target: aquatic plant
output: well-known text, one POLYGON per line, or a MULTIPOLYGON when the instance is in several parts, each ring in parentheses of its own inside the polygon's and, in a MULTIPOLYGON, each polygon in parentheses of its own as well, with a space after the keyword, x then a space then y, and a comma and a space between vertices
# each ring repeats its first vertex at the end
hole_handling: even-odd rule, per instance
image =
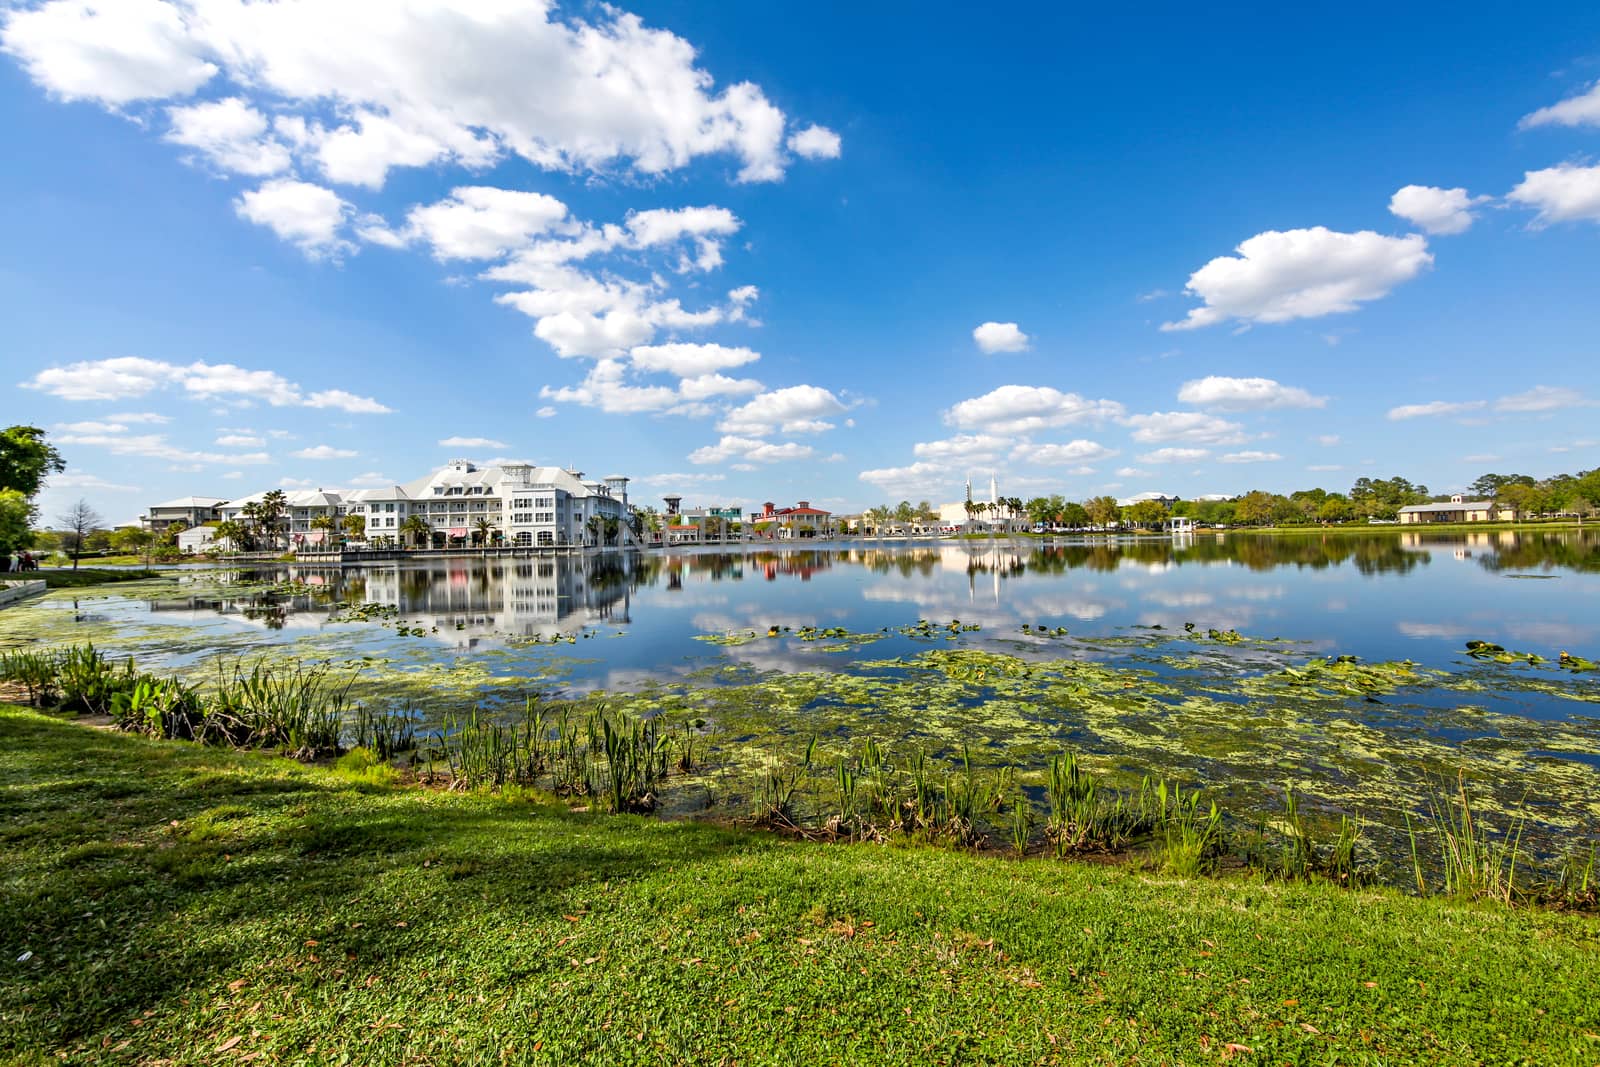
POLYGON ((1341 884, 1354 886, 1370 881, 1372 872, 1361 864, 1358 852, 1364 834, 1360 820, 1341 813, 1337 832, 1328 848, 1320 848, 1309 824, 1301 812, 1300 800, 1291 781, 1284 785, 1283 811, 1277 825, 1278 846, 1275 857, 1268 858, 1264 845, 1267 834, 1265 823, 1257 836, 1264 846, 1260 852, 1246 848, 1244 857, 1247 863, 1263 870, 1268 875, 1286 880, 1309 880, 1317 876, 1341 884))
POLYGON ((130 687, 136 682, 135 667, 131 658, 123 662, 120 668, 112 664, 103 653, 90 644, 68 647, 58 655, 56 677, 63 707, 93 715, 108 714, 113 694, 130 687))
POLYGON ((397 706, 370 707, 359 703, 355 708, 353 732, 354 746, 370 750, 383 759, 388 760, 415 747, 416 722, 419 715, 414 709, 397 706))
POLYGON ((797 765, 787 765, 778 757, 769 758, 758 779, 754 810, 754 822, 760 826, 797 828, 792 803, 796 791, 809 774, 815 754, 817 739, 813 736, 805 747, 802 758, 797 765))
POLYGON ((229 674, 219 660, 217 684, 210 696, 204 726, 204 739, 229 743, 239 747, 272 747, 303 759, 338 753, 345 719, 354 708, 347 697, 355 675, 339 678, 330 664, 270 664, 258 661, 247 671, 237 661, 229 674))
POLYGON ((1437 786, 1431 794, 1428 816, 1440 853, 1440 869, 1443 895, 1461 898, 1486 899, 1509 905, 1526 891, 1518 880, 1517 867, 1524 859, 1521 844, 1527 818, 1525 808, 1513 817, 1505 832, 1497 834, 1473 809, 1464 773, 1458 775, 1454 791, 1437 786))
POLYGON ((1149 833, 1155 826, 1149 779, 1144 779, 1137 793, 1129 795, 1102 788, 1096 778, 1084 770, 1076 754, 1069 752, 1052 758, 1047 779, 1047 795, 1051 808, 1046 833, 1053 843, 1058 856, 1087 851, 1119 851, 1136 839, 1149 833))
POLYGON ((158 679, 149 675, 141 675, 132 684, 112 694, 109 710, 118 728, 130 732, 138 732, 170 740, 194 740, 202 732, 206 714, 205 703, 195 688, 184 685, 175 679, 158 679))
POLYGON ((1164 871, 1181 876, 1194 877, 1214 869, 1217 860, 1225 851, 1225 838, 1221 811, 1214 801, 1204 808, 1198 787, 1185 794, 1181 787, 1161 780, 1156 787, 1154 813, 1157 862, 1164 871))
POLYGON ((31 705, 43 707, 55 703, 59 690, 58 665, 59 659, 56 653, 42 651, 8 650, 0 652, 0 680, 20 685, 26 692, 28 701, 31 705))

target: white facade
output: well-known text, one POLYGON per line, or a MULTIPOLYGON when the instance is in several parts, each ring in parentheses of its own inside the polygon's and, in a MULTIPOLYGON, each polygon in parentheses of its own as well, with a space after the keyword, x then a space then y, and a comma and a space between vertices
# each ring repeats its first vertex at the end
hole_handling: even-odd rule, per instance
MULTIPOLYGON (((312 520, 322 516, 332 517, 336 525, 330 540, 338 540, 337 524, 345 513, 342 495, 338 490, 284 490, 285 510, 280 520, 279 535, 292 547, 316 545, 331 536, 311 526, 312 520)), ((264 490, 245 497, 230 500, 220 506, 221 520, 251 524, 246 512, 247 505, 260 502, 271 490, 264 490)))
POLYGON ((466 460, 454 460, 431 474, 403 485, 356 491, 345 496, 345 513, 364 517, 367 540, 383 537, 403 540, 402 528, 410 516, 420 516, 444 543, 472 543, 484 521, 490 527, 490 542, 523 546, 545 546, 623 543, 632 535, 628 527, 627 478, 618 476, 586 482, 581 471, 516 463, 480 468, 466 460), (608 528, 614 525, 615 535, 608 537, 608 528))

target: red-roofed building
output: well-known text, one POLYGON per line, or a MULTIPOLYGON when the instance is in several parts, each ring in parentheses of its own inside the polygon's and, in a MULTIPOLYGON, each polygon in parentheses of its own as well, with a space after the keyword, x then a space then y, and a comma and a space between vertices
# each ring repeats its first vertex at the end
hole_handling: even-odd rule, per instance
POLYGON ((828 536, 832 533, 832 512, 811 507, 808 501, 801 500, 795 507, 776 508, 773 502, 765 502, 761 511, 748 516, 747 522, 755 526, 758 536, 765 536, 771 539, 809 539, 828 536))

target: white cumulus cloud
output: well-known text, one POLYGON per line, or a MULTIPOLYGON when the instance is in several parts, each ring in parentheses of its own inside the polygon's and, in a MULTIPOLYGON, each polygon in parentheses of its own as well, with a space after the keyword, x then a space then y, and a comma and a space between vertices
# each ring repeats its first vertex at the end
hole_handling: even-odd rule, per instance
POLYGON ((841 138, 836 132, 819 125, 812 125, 793 134, 787 140, 788 147, 797 155, 809 159, 835 159, 841 155, 841 138))
POLYGON ((1441 188, 1411 184, 1403 187, 1392 196, 1389 206, 1390 213, 1413 223, 1427 233, 1437 235, 1451 235, 1465 232, 1475 220, 1474 207, 1491 199, 1487 197, 1471 197, 1465 188, 1441 188))
POLYGON ((170 127, 165 140, 195 149, 220 169, 248 176, 260 177, 281 173, 293 165, 289 148, 268 134, 269 123, 265 116, 238 96, 168 109, 170 127))
POLYGON ((728 412, 718 425, 719 430, 727 434, 747 436, 761 436, 777 432, 792 433, 816 432, 833 428, 825 419, 844 412, 848 408, 829 390, 815 385, 799 385, 779 389, 758 395, 743 405, 728 412))
POLYGON ((1017 324, 1013 322, 1002 323, 990 321, 981 324, 972 331, 972 335, 980 350, 987 354, 1018 352, 1027 350, 1030 343, 1030 337, 1020 330, 1017 324))
POLYGON ((1210 455, 1209 450, 1201 448, 1169 447, 1151 451, 1138 456, 1139 461, 1149 463, 1161 464, 1191 462, 1203 459, 1210 455))
MULTIPOLYGON (((431 247, 436 260, 496 258, 527 245, 536 236, 547 232, 567 219, 567 206, 557 199, 544 194, 483 186, 464 186, 453 189, 448 198, 429 204, 416 206, 409 210, 403 240, 425 240, 431 247)), ((362 235, 372 239, 370 229, 362 235)))
POLYGON ((1028 443, 1017 446, 1010 455, 1013 460, 1044 465, 1079 465, 1117 455, 1118 451, 1088 439, 1077 439, 1064 443, 1028 443))
MULTIPOLYGON (((242 368, 232 364, 211 364, 201 361, 185 365, 138 357, 114 357, 109 359, 77 362, 43 370, 22 385, 72 402, 134 399, 168 387, 177 387, 195 398, 262 401, 272 405, 339 409, 354 413, 383 414, 391 410, 374 399, 335 389, 310 392, 275 372, 242 368)), ((135 413, 113 416, 113 421, 162 423, 170 420, 167 416, 135 413)))
POLYGON ((287 178, 266 181, 259 189, 244 191, 235 203, 236 213, 246 220, 269 228, 280 238, 293 244, 311 259, 336 258, 355 250, 356 246, 344 236, 345 226, 353 212, 352 206, 331 190, 322 186, 287 178))
POLYGON ((1434 262, 1423 236, 1388 237, 1371 231, 1345 233, 1318 227, 1285 231, 1267 231, 1243 241, 1236 250, 1239 255, 1216 257, 1191 275, 1185 292, 1204 301, 1203 306, 1191 309, 1184 320, 1163 324, 1163 330, 1192 329, 1234 320, 1246 323, 1275 323, 1353 311, 1360 303, 1384 297, 1396 286, 1414 278, 1434 262))
POLYGON ((1132 439, 1142 443, 1160 443, 1171 442, 1218 445, 1240 444, 1246 440, 1242 425, 1219 417, 1197 412, 1156 412, 1129 416, 1123 422, 1133 428, 1132 439))
POLYGON ((478 448, 504 450, 511 446, 499 441, 484 437, 451 436, 441 439, 437 442, 439 446, 450 448, 478 448))
POLYGON ((352 458, 358 455, 356 451, 338 448, 324 444, 293 451, 291 455, 296 458, 310 460, 323 460, 352 458))
POLYGON ((1012 443, 1009 438, 988 434, 961 434, 945 439, 913 444, 913 453, 917 458, 925 460, 941 460, 957 463, 983 463, 995 461, 1012 443))
POLYGON ((1524 180, 1506 195, 1507 200, 1537 211, 1535 222, 1540 225, 1569 221, 1600 221, 1600 166, 1585 167, 1574 164, 1562 164, 1555 167, 1525 173, 1524 180))
POLYGON ((689 41, 609 5, 591 9, 591 22, 544 0, 323 0, 315 2, 246 2, 242 0, 54 0, 4 15, 0 46, 19 59, 35 83, 62 98, 94 100, 109 108, 186 96, 218 82, 274 104, 285 137, 306 162, 335 182, 381 187, 390 169, 452 162, 479 169, 512 154, 546 170, 606 172, 626 168, 647 176, 678 170, 705 156, 731 156, 740 182, 778 181, 792 157, 825 158, 838 153, 837 136, 820 126, 792 129, 788 117, 752 82, 737 82, 718 89, 689 41))
POLYGON ((1186 382, 1180 387, 1178 398, 1180 402, 1227 411, 1243 411, 1285 408, 1318 408, 1326 406, 1326 398, 1313 395, 1303 388, 1283 385, 1272 379, 1255 377, 1247 378, 1210 376, 1186 382))
POLYGON ((200 26, 179 7, 161 0, 61 1, 30 9, 12 10, 0 31, 0 48, 19 59, 34 82, 65 100, 91 99, 113 107, 138 101, 188 96, 214 76, 220 68, 205 58, 197 37, 200 26))
POLYGON ((1064 393, 1048 386, 1005 385, 981 396, 959 402, 943 414, 944 422, 955 427, 1001 434, 1021 434, 1088 421, 1097 422, 1121 416, 1125 410, 1120 403, 1103 399, 1091 400, 1074 393, 1064 393))
POLYGON ((1539 385, 1521 393, 1502 397, 1496 401, 1494 406, 1497 411, 1513 413, 1525 413, 1542 412, 1587 405, 1589 402, 1581 392, 1569 387, 1539 385))
POLYGON ((1238 452, 1226 453, 1219 457, 1221 463, 1237 464, 1279 461, 1283 458, 1281 454, 1269 451, 1247 450, 1238 452))
POLYGON ((642 371, 667 373, 683 378, 699 377, 753 362, 760 358, 759 354, 746 347, 731 347, 718 344, 708 344, 676 342, 667 344, 635 347, 630 352, 632 364, 642 371))
POLYGON ((1586 125, 1600 126, 1600 81, 1597 81, 1585 92, 1537 110, 1522 118, 1519 124, 1521 128, 1530 128, 1548 125, 1575 126, 1586 125))
POLYGON ((792 442, 776 444, 756 438, 734 435, 725 435, 715 444, 697 449, 689 455, 689 461, 696 464, 711 464, 739 460, 746 464, 772 463, 782 461, 808 458, 815 455, 815 450, 810 446, 792 442))

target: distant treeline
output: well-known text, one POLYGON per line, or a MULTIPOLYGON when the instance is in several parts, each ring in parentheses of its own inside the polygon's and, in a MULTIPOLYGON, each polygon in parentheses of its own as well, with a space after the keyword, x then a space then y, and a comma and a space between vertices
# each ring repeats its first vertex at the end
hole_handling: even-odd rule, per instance
MULTIPOLYGON (((1076 528, 1116 524, 1158 525, 1171 516, 1188 517, 1205 524, 1256 526, 1310 524, 1395 519, 1403 506, 1449 500, 1449 494, 1433 494, 1427 486, 1399 476, 1385 479, 1361 478, 1345 493, 1310 487, 1285 495, 1256 489, 1229 499, 1176 500, 1141 500, 1122 507, 1113 497, 1099 496, 1077 503, 1059 494, 1023 500, 1016 497, 969 505, 969 517, 990 522, 1056 525, 1076 528)), ((1473 481, 1465 493, 1472 501, 1489 500, 1517 510, 1521 517, 1532 518, 1588 514, 1600 509, 1600 468, 1539 479, 1523 474, 1486 474, 1473 481)), ((925 521, 935 515, 927 501, 917 505, 904 501, 897 505, 872 508, 865 513, 868 520, 904 522, 925 521)))

